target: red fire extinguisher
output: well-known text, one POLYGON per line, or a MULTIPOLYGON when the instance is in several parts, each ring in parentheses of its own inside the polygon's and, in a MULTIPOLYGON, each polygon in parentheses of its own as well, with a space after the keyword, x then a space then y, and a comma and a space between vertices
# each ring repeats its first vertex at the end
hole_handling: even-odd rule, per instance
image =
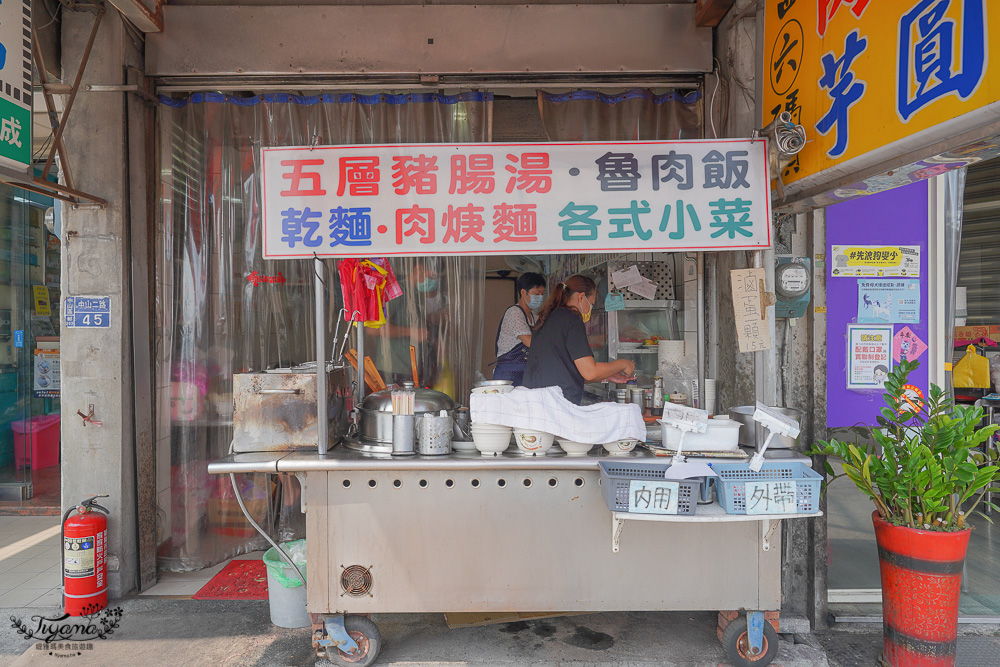
POLYGON ((109 510, 96 503, 96 499, 109 496, 99 495, 88 499, 64 512, 62 526, 64 609, 67 614, 74 616, 82 616, 95 613, 107 607, 107 517, 109 510))

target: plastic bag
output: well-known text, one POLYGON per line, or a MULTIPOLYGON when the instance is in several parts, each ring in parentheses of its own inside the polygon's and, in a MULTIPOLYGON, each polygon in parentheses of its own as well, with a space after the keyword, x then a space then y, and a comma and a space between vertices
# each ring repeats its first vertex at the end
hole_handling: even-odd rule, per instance
MULTIPOLYGON (((277 550, 272 547, 266 551, 263 557, 263 562, 274 579, 285 588, 295 588, 303 585, 296 571, 290 567, 277 550)), ((302 572, 303 577, 307 577, 306 570, 306 540, 302 539, 284 543, 281 545, 302 572)))
POLYGON ((987 358, 978 354, 975 347, 970 345, 962 359, 953 366, 953 383, 955 387, 970 388, 990 388, 990 365, 987 358))

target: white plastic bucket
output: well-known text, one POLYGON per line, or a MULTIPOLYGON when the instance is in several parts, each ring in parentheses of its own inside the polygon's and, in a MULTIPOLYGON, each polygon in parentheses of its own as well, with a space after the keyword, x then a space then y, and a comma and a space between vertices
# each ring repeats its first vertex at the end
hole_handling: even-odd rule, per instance
MULTIPOLYGON (((306 608, 307 601, 306 586, 300 585, 293 587, 287 587, 275 577, 269 566, 267 570, 268 596, 271 623, 279 627, 288 628, 299 628, 311 626, 311 621, 306 608)), ((283 563, 282 574, 288 579, 298 580, 297 574, 287 563, 283 563)), ((302 562, 299 567, 304 571, 306 565, 302 562)), ((268 552, 277 552, 272 548, 268 552)))

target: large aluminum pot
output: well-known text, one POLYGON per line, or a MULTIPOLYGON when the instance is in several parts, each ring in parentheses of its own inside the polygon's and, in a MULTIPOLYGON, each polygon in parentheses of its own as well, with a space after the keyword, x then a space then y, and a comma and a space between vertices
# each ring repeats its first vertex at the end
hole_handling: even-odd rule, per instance
MULTIPOLYGON (((756 448, 762 446, 767 436, 767 430, 752 419, 755 411, 755 406, 738 406, 729 409, 728 413, 731 419, 738 421, 741 425, 739 437, 739 445, 756 448)), ((800 438, 793 438, 776 434, 771 440, 768 449, 790 449, 801 452, 800 438)), ((793 408, 772 407, 770 409, 792 418, 799 422, 801 428, 803 411, 793 408)))
MULTIPOLYGON (((359 434, 362 441, 391 445, 393 441, 393 421, 391 389, 373 393, 365 398, 359 411, 359 434)), ((446 394, 430 389, 413 387, 413 382, 404 382, 404 388, 412 389, 415 393, 414 400, 414 413, 418 419, 425 413, 437 414, 445 409, 450 417, 454 417, 454 412, 460 406, 446 394)))

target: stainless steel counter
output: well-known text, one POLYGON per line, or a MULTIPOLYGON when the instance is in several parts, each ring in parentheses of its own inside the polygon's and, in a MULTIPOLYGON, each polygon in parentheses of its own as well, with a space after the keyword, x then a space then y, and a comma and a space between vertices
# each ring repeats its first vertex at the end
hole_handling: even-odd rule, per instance
MULTIPOLYGON (((313 449, 290 452, 268 452, 235 454, 210 463, 207 470, 210 474, 301 472, 316 471, 381 470, 385 471, 428 470, 454 471, 459 470, 599 470, 599 460, 657 459, 669 463, 670 457, 655 457, 645 449, 640 448, 626 456, 602 456, 594 454, 604 451, 599 448, 591 449, 591 456, 571 457, 563 453, 540 456, 525 456, 513 447, 499 457, 483 457, 477 452, 455 452, 446 456, 424 456, 394 457, 390 455, 362 453, 337 445, 323 458, 313 449)), ((768 450, 764 457, 770 461, 809 461, 808 457, 790 450, 768 450)), ((721 458, 696 459, 719 463, 734 463, 738 460, 721 458)))

